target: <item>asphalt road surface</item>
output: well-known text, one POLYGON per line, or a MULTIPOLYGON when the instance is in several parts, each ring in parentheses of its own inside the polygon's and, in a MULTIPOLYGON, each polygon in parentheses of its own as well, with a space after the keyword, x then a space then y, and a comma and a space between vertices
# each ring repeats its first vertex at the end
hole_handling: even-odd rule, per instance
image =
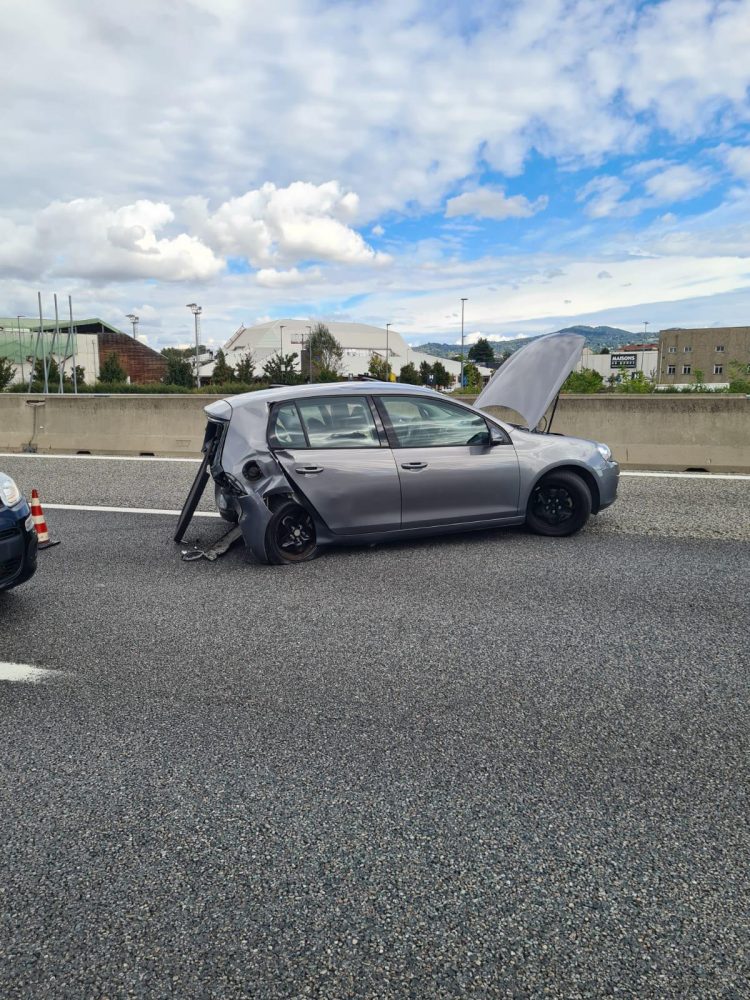
MULTIPOLYGON (((40 571, 30 584, 0 596, 0 661, 51 670, 42 682, 0 680, 0 998, 17 998, 538 998, 742 998, 750 996, 749 605, 750 480, 624 478, 621 499, 575 539, 547 540, 515 530, 331 553, 301 567, 254 566, 238 548, 216 563, 183 563, 171 537, 173 516, 47 509, 50 528, 63 544, 40 555, 40 571)), ((27 490, 37 485, 47 503, 178 508, 196 469, 190 464, 18 458, 0 460, 27 490)), ((223 533, 222 521, 196 519, 189 537, 209 541, 223 533)))

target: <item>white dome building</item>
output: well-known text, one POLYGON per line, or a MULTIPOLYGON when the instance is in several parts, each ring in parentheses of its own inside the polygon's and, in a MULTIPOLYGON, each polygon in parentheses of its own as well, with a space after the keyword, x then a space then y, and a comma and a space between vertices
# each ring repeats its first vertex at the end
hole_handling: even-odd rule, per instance
MULTIPOLYGON (((344 350, 342 361, 343 373, 353 377, 367 374, 371 357, 376 354, 389 359, 392 370, 397 377, 403 366, 411 362, 418 369, 423 361, 432 364, 439 359, 449 372, 457 378, 460 374, 460 362, 439 358, 413 350, 397 331, 360 323, 330 321, 325 324, 344 350)), ((228 365, 235 366, 248 352, 252 353, 257 375, 271 355, 296 353, 301 356, 304 340, 317 321, 293 319, 280 319, 251 327, 241 326, 223 347, 228 365)), ((207 379, 212 376, 213 362, 201 366, 201 377, 207 379)), ((491 370, 480 366, 480 373, 486 377, 492 374, 491 370)), ((299 356, 296 363, 299 369, 300 363, 299 356)))

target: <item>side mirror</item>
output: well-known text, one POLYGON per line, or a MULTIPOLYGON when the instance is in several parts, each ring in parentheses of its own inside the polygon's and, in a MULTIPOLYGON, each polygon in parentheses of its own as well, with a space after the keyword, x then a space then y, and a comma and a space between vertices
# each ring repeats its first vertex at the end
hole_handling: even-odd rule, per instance
POLYGON ((497 426, 492 424, 488 424, 490 441, 490 447, 506 444, 508 443, 507 435, 497 426))

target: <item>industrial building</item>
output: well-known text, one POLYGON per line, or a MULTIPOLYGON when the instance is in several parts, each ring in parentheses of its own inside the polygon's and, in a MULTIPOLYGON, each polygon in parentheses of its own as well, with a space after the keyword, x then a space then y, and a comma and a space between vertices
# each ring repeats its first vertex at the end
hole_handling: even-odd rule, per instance
MULTIPOLYGON (((414 351, 396 330, 358 323, 332 321, 325 324, 332 335, 340 344, 344 352, 342 362, 343 374, 354 377, 367 374, 370 361, 374 354, 387 358, 394 374, 398 376, 403 366, 410 363, 418 369, 422 362, 433 364, 439 360, 450 374, 457 378, 460 376, 461 363, 414 351)), ((299 370, 305 341, 314 325, 314 320, 279 319, 251 327, 241 326, 226 343, 223 348, 229 365, 234 366, 248 354, 253 354, 256 376, 270 357, 276 354, 296 353, 298 357, 296 363, 299 370)), ((201 365, 200 373, 202 381, 209 381, 213 372, 214 362, 201 365)), ((480 372, 485 378, 493 374, 489 368, 480 367, 480 372)))
POLYGON ((28 381, 33 358, 53 354, 58 363, 64 363, 65 374, 70 375, 74 364, 83 368, 86 382, 92 383, 97 380, 101 366, 109 354, 116 353, 121 366, 132 383, 160 382, 166 372, 167 364, 163 356, 138 340, 98 318, 74 320, 71 334, 69 321, 43 320, 39 337, 40 321, 19 316, 7 318, 0 317, 0 357, 7 357, 16 365, 13 382, 28 381))

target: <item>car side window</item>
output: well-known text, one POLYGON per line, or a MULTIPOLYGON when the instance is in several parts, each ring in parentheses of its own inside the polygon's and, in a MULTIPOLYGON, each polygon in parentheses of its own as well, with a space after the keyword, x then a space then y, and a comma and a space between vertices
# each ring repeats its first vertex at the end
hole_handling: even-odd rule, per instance
POLYGON ((298 400, 297 404, 309 441, 310 448, 359 448, 380 447, 380 440, 367 398, 354 396, 333 396, 314 399, 298 400))
POLYGON ((490 441, 487 424, 481 416, 440 401, 424 400, 412 397, 381 396, 379 400, 389 418, 398 447, 425 447, 448 446, 489 445, 490 441))
POLYGON ((272 415, 270 431, 270 439, 273 446, 283 448, 298 449, 307 447, 307 443, 295 402, 288 402, 280 405, 275 408, 272 415))

